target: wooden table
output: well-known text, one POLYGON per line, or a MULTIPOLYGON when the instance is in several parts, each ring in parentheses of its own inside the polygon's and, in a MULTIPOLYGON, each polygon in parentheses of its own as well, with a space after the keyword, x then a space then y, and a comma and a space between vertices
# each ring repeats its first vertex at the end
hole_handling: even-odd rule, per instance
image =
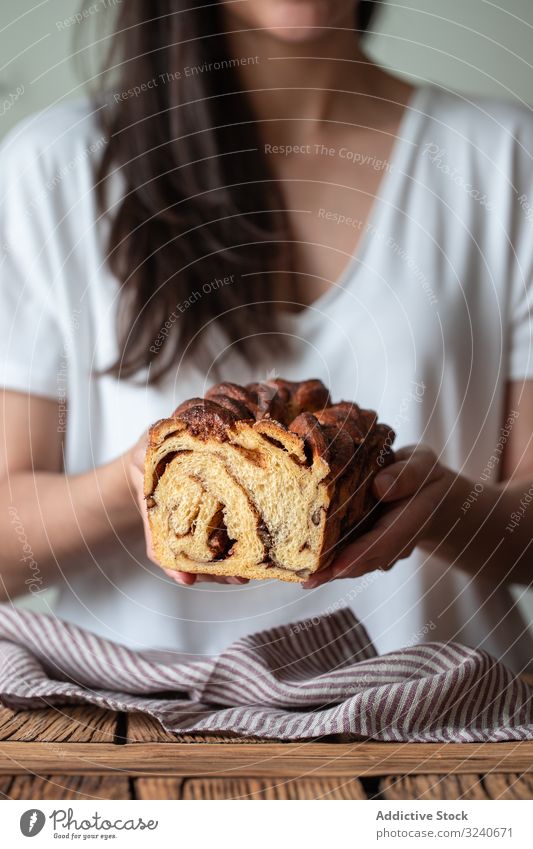
POLYGON ((128 715, 82 706, 14 712, 0 707, 0 798, 25 799, 331 799, 533 799, 533 742, 488 744, 402 744, 365 742, 329 738, 323 741, 299 743, 253 741, 224 737, 181 736, 168 734, 154 721, 141 714, 128 715))

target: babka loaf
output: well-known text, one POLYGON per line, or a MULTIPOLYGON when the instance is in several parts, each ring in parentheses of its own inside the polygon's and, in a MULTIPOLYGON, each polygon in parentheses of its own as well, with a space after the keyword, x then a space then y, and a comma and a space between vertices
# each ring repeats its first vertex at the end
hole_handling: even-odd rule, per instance
POLYGON ((375 502, 371 489, 374 474, 392 459, 393 430, 379 423, 375 413, 348 402, 331 404, 328 390, 318 379, 294 383, 280 379, 243 387, 229 382, 216 385, 203 398, 194 398, 180 405, 170 418, 159 421, 151 428, 145 466, 145 494, 154 551, 159 564, 167 569, 196 573, 300 582, 330 562, 336 552, 367 525, 375 502))

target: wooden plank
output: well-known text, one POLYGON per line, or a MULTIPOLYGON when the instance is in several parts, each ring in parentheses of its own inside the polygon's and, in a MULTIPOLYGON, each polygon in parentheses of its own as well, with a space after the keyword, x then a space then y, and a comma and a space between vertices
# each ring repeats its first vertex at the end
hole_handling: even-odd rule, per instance
POLYGON ((132 713, 127 715, 127 724, 126 739, 131 743, 156 742, 177 742, 176 735, 166 731, 157 720, 148 715, 140 713, 132 713))
POLYGON ((38 799, 63 800, 129 800, 131 797, 128 776, 78 776, 68 775, 46 776, 26 775, 13 777, 3 797, 9 799, 25 800, 38 799))
POLYGON ((138 713, 127 714, 127 739, 129 743, 162 742, 203 743, 230 743, 239 744, 252 742, 262 744, 268 741, 252 737, 239 737, 229 734, 217 734, 209 735, 201 734, 179 735, 166 731, 159 722, 149 715, 138 713))
POLYGON ((260 779, 244 778, 210 779, 190 779, 184 781, 183 799, 190 800, 251 799, 272 800, 320 800, 325 799, 366 800, 367 797, 360 782, 356 779, 303 779, 289 780, 282 778, 260 779))
POLYGON ((493 773, 484 777, 484 783, 489 798, 496 799, 527 800, 533 799, 533 777, 530 775, 521 775, 512 773, 508 774, 503 774, 493 773))
POLYGON ((480 776, 471 774, 444 775, 431 774, 427 775, 393 776, 384 778, 380 783, 380 792, 383 798, 389 800, 434 800, 489 799, 480 776))
POLYGON ((133 780, 135 798, 143 800, 157 800, 180 799, 182 798, 184 779, 168 777, 155 777, 151 778, 138 778, 133 780))
POLYGON ((407 744, 385 743, 336 744, 322 743, 265 743, 260 746, 253 743, 144 743, 117 745, 102 743, 71 743, 63 746, 60 760, 47 742, 0 742, 0 774, 12 774, 30 771, 38 774, 55 773, 76 773, 97 774, 110 770, 126 772, 134 776, 158 775, 222 777, 238 774, 253 777, 355 776, 419 774, 483 774, 488 772, 525 773, 533 772, 533 742, 473 744, 407 744))
POLYGON ((115 738, 118 714, 92 706, 70 706, 64 706, 41 708, 33 710, 13 711, 7 708, 0 708, 0 741, 36 741, 60 743, 75 742, 112 743, 115 738))
POLYGON ((0 779, 0 799, 4 799, 9 798, 9 788, 11 784, 14 779, 12 776, 2 776, 0 779))

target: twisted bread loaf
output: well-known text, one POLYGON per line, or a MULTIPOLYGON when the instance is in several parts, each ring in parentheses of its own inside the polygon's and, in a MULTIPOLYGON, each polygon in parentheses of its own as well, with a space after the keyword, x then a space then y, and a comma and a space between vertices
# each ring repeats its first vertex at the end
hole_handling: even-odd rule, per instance
POLYGON ((225 382, 211 388, 204 398, 193 398, 178 407, 171 418, 157 422, 151 429, 145 467, 145 494, 155 553, 160 564, 172 570, 299 582, 330 562, 335 552, 362 528, 376 502, 370 491, 374 474, 392 459, 393 430, 377 422, 375 413, 346 402, 331 405, 328 389, 317 379, 298 383, 276 380, 244 387, 225 382))

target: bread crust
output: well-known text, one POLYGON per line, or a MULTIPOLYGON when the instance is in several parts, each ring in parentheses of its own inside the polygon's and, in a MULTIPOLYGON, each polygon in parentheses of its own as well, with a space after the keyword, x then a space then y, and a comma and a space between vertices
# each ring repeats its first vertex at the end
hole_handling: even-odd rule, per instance
POLYGON ((393 430, 377 421, 376 414, 347 401, 332 405, 327 388, 318 380, 291 382, 280 379, 246 386, 226 382, 211 388, 204 398, 193 398, 181 404, 169 418, 156 422, 150 430, 145 463, 144 492, 156 560, 167 569, 206 574, 300 582, 329 564, 338 551, 371 523, 376 504, 371 485, 376 472, 392 461, 393 430))

